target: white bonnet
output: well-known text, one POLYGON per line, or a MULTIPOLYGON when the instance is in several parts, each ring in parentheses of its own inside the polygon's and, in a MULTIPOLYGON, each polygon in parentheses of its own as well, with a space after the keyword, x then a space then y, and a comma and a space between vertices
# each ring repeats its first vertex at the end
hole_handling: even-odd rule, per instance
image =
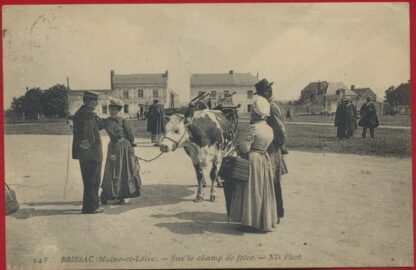
POLYGON ((258 115, 261 117, 271 116, 270 115, 270 105, 268 101, 268 100, 261 96, 257 96, 253 104, 253 111, 258 115))

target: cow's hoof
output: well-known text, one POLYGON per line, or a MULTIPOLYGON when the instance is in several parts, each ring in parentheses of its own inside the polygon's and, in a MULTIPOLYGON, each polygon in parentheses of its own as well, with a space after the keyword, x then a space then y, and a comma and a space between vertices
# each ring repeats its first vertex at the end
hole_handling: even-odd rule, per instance
POLYGON ((195 199, 194 198, 194 202, 200 202, 204 201, 204 197, 200 195, 197 195, 195 199))
POLYGON ((215 202, 216 200, 216 196, 214 195, 210 195, 210 200, 211 202, 215 202))

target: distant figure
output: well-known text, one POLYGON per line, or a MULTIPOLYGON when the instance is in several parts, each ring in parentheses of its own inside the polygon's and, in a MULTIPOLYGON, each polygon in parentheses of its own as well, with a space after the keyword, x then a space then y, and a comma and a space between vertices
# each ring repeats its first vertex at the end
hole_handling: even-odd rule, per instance
POLYGON ((290 120, 292 120, 292 114, 290 109, 288 109, 286 114, 286 118, 290 120))
POLYGON ((358 124, 359 126, 363 127, 362 138, 365 139, 366 137, 367 128, 371 129, 370 130, 370 133, 371 139, 374 139, 374 130, 379 126, 379 122, 375 105, 372 103, 371 98, 369 95, 366 99, 367 102, 361 106, 360 111, 361 118, 358 124))
POLYGON ((342 98, 339 102, 336 110, 335 117, 334 125, 337 127, 337 138, 341 139, 346 138, 348 138, 347 133, 347 107, 348 99, 346 98, 342 98))
POLYGON ((165 132, 164 119, 165 114, 163 105, 159 104, 159 100, 155 99, 153 103, 149 108, 148 113, 147 131, 151 133, 151 140, 153 144, 154 142, 154 146, 158 146, 162 137, 165 132))
POLYGON ((353 137, 354 133, 354 132, 357 128, 357 113, 355 105, 354 105, 350 99, 348 99, 346 106, 346 137, 348 138, 353 137))
POLYGON ((83 97, 83 104, 75 114, 73 118, 74 123, 73 130, 72 158, 79 159, 84 188, 83 199, 82 214, 88 214, 101 213, 104 211, 100 207, 99 195, 98 194, 101 179, 102 149, 101 136, 100 138, 99 130, 104 128, 101 121, 94 112, 94 111, 98 103, 98 94, 91 91, 85 91, 83 97))
POLYGON ((107 204, 107 200, 116 200, 123 205, 125 198, 139 197, 141 182, 137 166, 135 160, 134 150, 132 147, 134 143, 134 135, 127 121, 119 117, 118 115, 123 106, 119 101, 112 101, 109 106, 110 112, 110 116, 104 120, 105 129, 110 138, 110 142, 109 142, 102 186, 102 191, 100 198, 102 204, 107 204))
POLYGON ((143 105, 139 105, 139 113, 138 111, 137 116, 138 120, 141 120, 143 117, 144 109, 143 105))

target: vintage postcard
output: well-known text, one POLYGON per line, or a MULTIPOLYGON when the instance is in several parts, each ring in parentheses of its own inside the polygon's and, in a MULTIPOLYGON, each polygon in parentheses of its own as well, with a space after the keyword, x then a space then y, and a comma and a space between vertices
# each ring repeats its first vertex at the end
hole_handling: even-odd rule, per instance
POLYGON ((245 3, 3 6, 2 13, 5 187, 6 201, 6 269, 106 269, 360 267, 408 267, 414 265, 410 95, 410 16, 408 2, 374 3, 245 3))

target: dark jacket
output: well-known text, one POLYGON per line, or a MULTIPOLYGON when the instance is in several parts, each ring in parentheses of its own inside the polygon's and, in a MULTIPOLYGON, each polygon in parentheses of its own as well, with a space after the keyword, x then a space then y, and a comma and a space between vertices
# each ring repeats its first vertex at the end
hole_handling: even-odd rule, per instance
POLYGON ((372 128, 376 128, 379 126, 379 122, 375 105, 371 102, 369 103, 364 103, 361 108, 360 111, 361 118, 358 124, 359 126, 363 127, 372 128))
POLYGON ((75 114, 73 118, 74 125, 73 126, 73 136, 72 155, 73 159, 102 161, 103 157, 102 148, 101 138, 99 132, 99 130, 104 128, 101 121, 96 114, 85 105, 83 105, 75 114), (90 145, 87 149, 82 149, 81 144, 85 141, 90 145))
POLYGON ((283 155, 287 154, 287 150, 284 144, 287 138, 287 133, 285 128, 284 119, 283 108, 281 104, 277 100, 272 97, 269 101, 270 105, 270 117, 267 118, 267 122, 269 126, 273 129, 274 137, 273 141, 268 148, 268 152, 270 156, 272 161, 272 165, 276 173, 280 175, 285 174, 288 172, 286 164, 283 155))
POLYGON ((151 134, 156 134, 165 133, 165 122, 164 124, 165 111, 163 105, 159 104, 154 104, 149 107, 148 115, 147 130, 147 131, 153 133, 151 134))

